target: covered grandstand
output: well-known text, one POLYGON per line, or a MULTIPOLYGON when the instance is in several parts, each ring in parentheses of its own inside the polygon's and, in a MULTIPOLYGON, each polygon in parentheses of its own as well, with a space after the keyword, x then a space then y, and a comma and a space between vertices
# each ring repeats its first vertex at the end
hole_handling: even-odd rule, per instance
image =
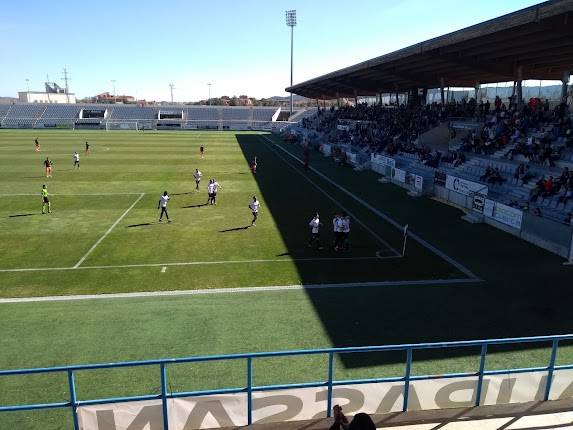
POLYGON ((571 95, 568 84, 573 65, 573 0, 555 0, 546 2, 439 37, 294 85, 286 90, 303 96, 320 99, 339 99, 339 109, 332 109, 313 120, 306 120, 299 134, 326 154, 353 165, 374 170, 416 195, 429 195, 466 210, 470 222, 486 222, 541 246, 571 260, 573 256, 572 242, 573 184, 573 132, 571 113, 571 95), (522 83, 528 79, 562 81, 560 96, 554 103, 534 97, 524 101, 522 83), (511 81, 515 83, 508 99, 480 91, 481 84, 511 81), (455 102, 444 96, 444 87, 470 87, 476 89, 461 101, 455 102), (439 102, 429 103, 428 90, 441 89, 439 102), (378 98, 375 105, 358 104, 361 96, 378 98), (340 98, 356 98, 353 105, 340 107, 340 98), (393 106, 383 105, 384 100, 393 102, 393 106), (408 101, 399 106, 398 100, 408 101))
POLYGON ((487 83, 515 81, 517 94, 519 98, 522 80, 532 79, 549 80, 566 80, 573 69, 573 0, 552 0, 493 19, 467 28, 422 42, 289 87, 286 91, 310 98, 321 99, 335 99, 340 97, 377 96, 383 93, 408 93, 413 98, 418 99, 419 90, 449 87, 475 87, 487 83))

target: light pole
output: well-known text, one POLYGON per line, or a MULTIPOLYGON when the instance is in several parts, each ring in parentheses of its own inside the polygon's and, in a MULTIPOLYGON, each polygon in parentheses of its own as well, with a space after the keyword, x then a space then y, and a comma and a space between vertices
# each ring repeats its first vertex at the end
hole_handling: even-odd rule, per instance
POLYGON ((208 83, 208 103, 210 107, 211 105, 211 87, 212 83, 208 83))
POLYGON ((112 79, 111 82, 113 86, 113 93, 114 101, 115 103, 116 95, 116 80, 114 79, 112 79))
POLYGON ((170 90, 171 104, 173 104, 173 94, 174 84, 172 83, 169 84, 170 90))
MULTIPOLYGON (((291 28, 291 57, 290 80, 290 85, 292 88, 293 82, 293 40, 294 26, 296 26, 296 10, 288 10, 285 12, 286 18, 286 25, 291 28)), ((293 110, 293 94, 291 91, 290 98, 290 113, 292 116, 293 110)))
POLYGON ((30 90, 29 81, 31 81, 27 78, 25 79, 27 86, 27 91, 29 94, 30 90))

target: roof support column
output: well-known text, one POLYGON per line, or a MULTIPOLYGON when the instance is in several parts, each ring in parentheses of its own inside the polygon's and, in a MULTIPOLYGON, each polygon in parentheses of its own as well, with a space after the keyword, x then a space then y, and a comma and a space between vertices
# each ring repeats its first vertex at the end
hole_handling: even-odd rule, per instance
POLYGON ((567 99, 567 94, 568 84, 571 72, 570 71, 566 71, 563 73, 562 82, 561 95, 561 99, 562 103, 566 103, 567 99))
POLYGON ((444 87, 445 81, 444 77, 441 77, 440 80, 440 86, 441 104, 444 105, 445 103, 445 94, 444 87))
POLYGON ((354 90, 355 106, 358 106, 358 95, 357 90, 354 90))
POLYGON ((337 103, 337 107, 340 108, 340 99, 339 92, 336 92, 337 103))
POLYGON ((477 103, 479 103, 480 93, 480 83, 478 82, 475 83, 474 92, 474 97, 477 103))
POLYGON ((516 105, 518 110, 522 110, 521 109, 523 102, 522 84, 523 76, 523 66, 519 65, 516 70, 516 79, 515 84, 517 101, 516 99, 516 105))
POLYGON ((381 103, 379 103, 381 107, 383 104, 383 94, 381 90, 379 93, 379 101, 381 103))

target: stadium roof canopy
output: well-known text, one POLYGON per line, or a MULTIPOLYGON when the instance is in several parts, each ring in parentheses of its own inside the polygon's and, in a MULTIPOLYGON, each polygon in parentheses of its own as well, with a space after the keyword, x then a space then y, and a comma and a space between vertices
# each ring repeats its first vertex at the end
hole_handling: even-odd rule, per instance
POLYGON ((444 86, 463 87, 473 87, 478 83, 503 82, 518 79, 519 70, 523 79, 561 80, 565 71, 573 72, 573 0, 552 0, 530 7, 374 58, 289 87, 285 91, 312 98, 331 99, 339 97, 370 96, 385 92, 405 92, 414 88, 439 88, 442 81, 444 86))

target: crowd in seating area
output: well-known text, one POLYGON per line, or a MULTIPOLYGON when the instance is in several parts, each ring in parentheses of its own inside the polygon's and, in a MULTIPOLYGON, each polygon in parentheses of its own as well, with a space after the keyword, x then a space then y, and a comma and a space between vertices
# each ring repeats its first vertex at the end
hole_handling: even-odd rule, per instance
POLYGON ((530 161, 553 166, 556 160, 560 160, 562 151, 567 147, 573 147, 573 124, 566 105, 561 103, 551 110, 548 101, 542 102, 538 98, 533 98, 519 110, 516 105, 510 103, 508 108, 497 96, 494 103, 495 109, 491 112, 487 104, 481 103, 485 107, 479 109, 480 114, 485 121, 480 133, 473 131, 462 139, 462 150, 481 154, 490 155, 501 149, 507 148, 505 156, 512 161, 517 155, 522 155, 530 161), (554 144, 561 137, 561 145, 554 144))
POLYGON ((333 106, 329 111, 319 110, 317 118, 303 118, 302 127, 322 135, 326 142, 334 144, 344 142, 360 148, 364 153, 386 153, 390 155, 394 155, 400 152, 416 154, 422 163, 436 167, 443 160, 458 164, 463 162, 464 155, 457 150, 447 154, 432 150, 419 144, 419 136, 424 132, 438 125, 452 116, 463 116, 472 115, 476 108, 475 105, 455 102, 446 105, 434 104, 414 107, 405 105, 395 106, 390 106, 359 104, 355 106, 346 106, 335 110, 333 106))
MULTIPOLYGON (((534 97, 518 107, 514 97, 505 102, 497 96, 492 103, 485 100, 479 103, 472 99, 443 105, 434 103, 422 106, 370 105, 365 104, 320 110, 316 117, 303 119, 302 126, 309 142, 316 141, 323 143, 348 145, 365 154, 384 154, 408 164, 436 170, 446 168, 448 173, 489 185, 494 195, 508 204, 531 212, 570 225, 573 206, 573 174, 568 166, 573 166, 573 122, 569 107, 564 103, 553 105, 534 97), (469 131, 450 128, 450 148, 427 147, 419 142, 421 134, 453 118, 473 124, 469 131)), ((338 154, 337 160, 343 160, 343 154, 338 154)))

